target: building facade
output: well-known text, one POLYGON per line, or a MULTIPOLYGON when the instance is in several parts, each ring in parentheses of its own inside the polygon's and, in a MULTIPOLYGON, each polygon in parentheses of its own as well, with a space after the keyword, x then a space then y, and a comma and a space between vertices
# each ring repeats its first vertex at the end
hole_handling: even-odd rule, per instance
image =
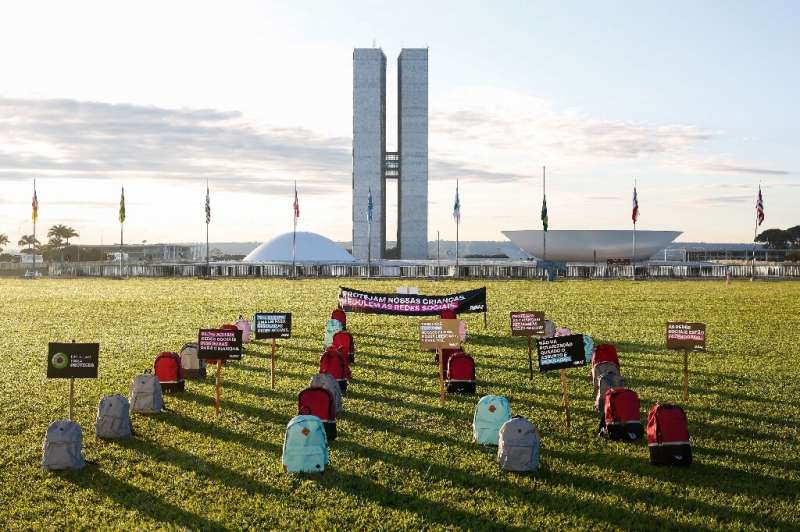
POLYGON ((403 49, 398 58, 398 147, 396 152, 386 152, 386 55, 378 48, 354 49, 353 60, 353 163, 352 185, 353 255, 359 259, 380 259, 386 255, 386 179, 398 179, 398 218, 397 238, 398 256, 403 259, 427 259, 428 181, 428 49, 403 49), (373 198, 373 221, 369 224, 367 208, 370 190, 373 198))

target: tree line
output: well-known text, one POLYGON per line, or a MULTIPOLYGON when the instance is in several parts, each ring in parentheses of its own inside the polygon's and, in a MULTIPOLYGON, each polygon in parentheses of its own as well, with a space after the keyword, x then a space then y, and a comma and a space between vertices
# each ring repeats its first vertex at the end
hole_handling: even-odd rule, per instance
POLYGON ((800 225, 784 229, 775 228, 768 229, 757 235, 755 239, 756 242, 765 242, 770 249, 800 249, 800 225))
MULTIPOLYGON (((21 236, 17 243, 23 254, 41 254, 45 259, 50 260, 60 259, 64 260, 65 258, 73 260, 80 254, 84 256, 84 260, 98 260, 94 257, 88 257, 87 250, 81 249, 74 249, 75 247, 70 244, 70 240, 80 237, 78 232, 72 227, 62 224, 56 224, 49 228, 47 232, 48 241, 44 244, 32 234, 26 234, 21 236)), ((10 240, 7 234, 0 232, 0 254, 3 250, 3 246, 10 245, 10 240)), ((7 255, 2 259, 10 259, 11 257, 7 255)))

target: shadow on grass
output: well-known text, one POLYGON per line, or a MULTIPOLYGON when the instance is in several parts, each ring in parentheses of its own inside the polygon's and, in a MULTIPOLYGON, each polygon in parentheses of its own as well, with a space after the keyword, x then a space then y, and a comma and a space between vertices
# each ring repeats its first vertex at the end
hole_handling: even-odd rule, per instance
POLYGON ((62 475, 63 479, 83 489, 91 490, 101 499, 106 497, 113 499, 115 503, 139 514, 145 516, 162 525, 167 523, 179 529, 225 530, 224 525, 183 509, 148 491, 144 490, 107 473, 97 466, 89 464, 83 471, 62 475))
MULTIPOLYGON (((644 517, 653 528, 668 529, 674 527, 674 522, 618 507, 610 511, 608 505, 585 498, 581 498, 563 491, 553 494, 537 487, 538 482, 548 476, 561 477, 561 471, 549 473, 544 469, 533 476, 508 474, 516 481, 508 481, 477 474, 473 471, 466 471, 459 468, 395 454, 367 447, 354 442, 341 442, 341 449, 366 458, 387 462, 402 470, 414 470, 423 476, 430 477, 458 485, 465 492, 490 492, 506 500, 518 499, 530 503, 534 501, 549 511, 583 515, 592 522, 627 528, 643 522, 644 517)), ((424 518, 446 526, 458 526, 491 530, 506 529, 511 525, 478 516, 471 512, 464 512, 451 507, 435 508, 436 512, 428 513, 432 502, 406 495, 402 501, 402 508, 418 513, 424 518)), ((375 500, 385 506, 397 496, 396 492, 387 490, 381 486, 360 486, 363 489, 373 490, 375 500)), ((588 479, 582 477, 572 477, 576 486, 588 479)), ((597 492, 602 494, 608 490, 608 485, 604 484, 597 492)), ((483 451, 487 459, 491 459, 491 451, 483 451)), ((468 448, 473 451, 482 449, 470 444, 468 448)), ((634 490, 626 489, 628 498, 634 490)))
MULTIPOLYGON (((653 479, 653 481, 674 483, 676 487, 689 486, 716 491, 737 497, 748 495, 757 499, 763 497, 765 492, 774 497, 789 501, 797 494, 798 483, 750 472, 735 470, 698 461, 685 468, 655 467, 645 458, 633 458, 606 452, 604 456, 611 470, 627 471, 631 474, 653 479)), ((631 499, 630 494, 626 496, 625 491, 639 492, 635 499, 675 509, 678 514, 693 510, 705 516, 715 516, 722 524, 726 519, 734 522, 738 521, 759 528, 765 527, 774 529, 791 528, 793 524, 769 514, 769 507, 762 513, 757 511, 749 512, 730 506, 718 506, 690 498, 671 496, 665 490, 655 491, 636 489, 623 489, 623 497, 631 499)), ((589 469, 597 466, 597 459, 590 454, 555 450, 548 450, 548 455, 562 459, 575 465, 589 469)), ((551 481, 566 486, 581 485, 594 491, 604 484, 594 479, 568 473, 560 473, 551 481)), ((620 484, 615 484, 615 489, 620 488, 620 484)))
POLYGON ((201 478, 212 478, 234 489, 240 489, 254 495, 267 493, 272 494, 278 494, 274 487, 234 470, 217 464, 201 457, 173 447, 162 446, 150 440, 139 438, 119 441, 120 446, 128 448, 145 455, 154 461, 167 461, 171 464, 193 473, 201 478))
MULTIPOLYGON (((280 425, 286 425, 294 414, 289 412, 292 415, 286 415, 266 409, 243 404, 230 400, 226 400, 223 395, 221 402, 221 411, 232 410, 243 415, 255 418, 280 425)), ((215 407, 215 401, 213 398, 191 392, 184 392, 183 397, 198 404, 210 407, 215 407)), ((188 418, 176 412, 168 411, 164 416, 157 418, 166 422, 179 421, 184 421, 183 426, 192 418, 188 418)), ((219 430, 219 426, 198 420, 194 420, 195 423, 206 424, 215 431, 219 430)))

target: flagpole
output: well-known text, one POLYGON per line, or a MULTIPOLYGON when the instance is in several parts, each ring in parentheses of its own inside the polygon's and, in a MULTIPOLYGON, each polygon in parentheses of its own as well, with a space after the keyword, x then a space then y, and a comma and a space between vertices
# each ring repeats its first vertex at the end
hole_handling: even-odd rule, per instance
POLYGON ((633 223, 632 246, 632 279, 635 280, 636 272, 635 273, 636 260, 635 256, 636 252, 636 218, 638 218, 638 197, 636 197, 636 187, 637 183, 635 178, 634 185, 634 193, 636 201, 637 215, 633 217, 633 223))
POLYGON ((36 222, 38 215, 38 199, 36 196, 36 183, 34 178, 34 197, 36 200, 36 215, 32 216, 33 222, 33 241, 32 245, 34 253, 33 254, 33 278, 36 278, 36 222))
MULTIPOLYGON (((296 207, 293 207, 293 228, 292 251, 292 272, 291 277, 293 278, 295 276, 296 268, 296 236, 297 216, 297 212, 296 207)), ((296 179, 294 185, 294 190, 295 194, 294 201, 296 206, 297 196, 296 179)))
POLYGON ((211 278, 210 269, 210 252, 209 235, 210 213, 210 196, 209 183, 207 179, 207 186, 206 209, 206 275, 211 278))
MULTIPOLYGON (((543 201, 546 201, 546 168, 547 167, 543 166, 543 201)), ((546 262, 546 238, 547 230, 543 228, 543 262, 546 262)))
POLYGON ((456 197, 458 204, 458 215, 456 219, 456 258, 455 256, 456 262, 455 261, 456 268, 456 276, 458 276, 459 256, 459 236, 460 214, 460 201, 459 194, 458 179, 457 182, 457 186, 456 197))
POLYGON ((368 233, 367 237, 368 243, 367 248, 368 246, 368 268, 367 277, 371 277, 371 228, 372 222, 371 218, 368 213, 368 233))
MULTIPOLYGON (((120 222, 120 278, 124 277, 124 261, 123 257, 124 249, 123 237, 124 217, 121 217, 120 222)), ((124 186, 122 189, 122 198, 121 202, 124 207, 124 186)))
MULTIPOLYGON (((751 277, 751 281, 753 280, 755 272, 754 270, 755 266, 756 242, 758 228, 759 212, 757 207, 756 211, 754 231, 753 250, 752 254, 751 277)), ((758 200, 761 199, 760 182, 759 184, 757 204, 758 206, 758 200)))

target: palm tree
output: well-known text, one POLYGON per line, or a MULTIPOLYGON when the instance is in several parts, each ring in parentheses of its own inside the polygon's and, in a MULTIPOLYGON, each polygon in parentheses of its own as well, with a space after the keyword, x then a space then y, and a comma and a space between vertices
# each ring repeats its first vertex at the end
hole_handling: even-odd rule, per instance
POLYGON ((18 242, 19 247, 20 245, 23 249, 29 253, 35 252, 40 245, 40 242, 32 235, 23 235, 18 242))
POLYGON ((65 241, 65 245, 69 246, 69 239, 77 237, 80 235, 72 227, 61 224, 57 224, 52 226, 49 230, 47 234, 48 237, 59 237, 60 239, 65 241))
MULTIPOLYGON (((0 246, 6 245, 9 244, 9 240, 7 235, 3 233, 0 233, 0 246)), ((2 251, 3 247, 0 247, 0 251, 2 251)))
POLYGON ((50 237, 49 242, 42 247, 42 254, 47 256, 48 260, 52 260, 52 252, 56 252, 61 250, 61 259, 63 263, 63 251, 64 243, 60 236, 56 235, 50 237))
POLYGON ((66 241, 66 245, 69 246, 70 244, 69 242, 70 238, 75 238, 79 237, 79 233, 73 228, 69 226, 66 226, 61 237, 66 241))

